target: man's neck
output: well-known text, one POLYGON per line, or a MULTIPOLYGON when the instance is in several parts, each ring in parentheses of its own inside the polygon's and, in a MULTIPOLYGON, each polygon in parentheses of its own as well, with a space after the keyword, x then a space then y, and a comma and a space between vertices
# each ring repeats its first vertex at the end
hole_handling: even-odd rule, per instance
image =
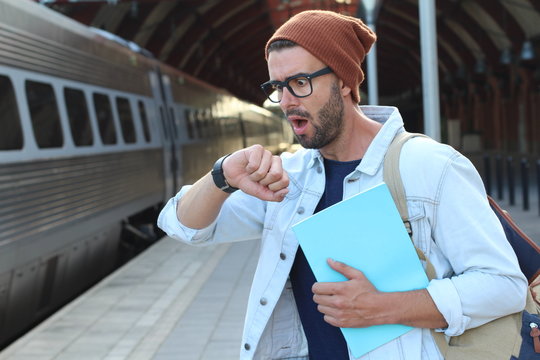
POLYGON ((339 137, 325 147, 320 149, 321 154, 327 159, 341 161, 350 161, 362 159, 369 146, 378 132, 381 128, 382 124, 370 119, 362 113, 359 109, 355 110, 346 115, 343 128, 339 137))

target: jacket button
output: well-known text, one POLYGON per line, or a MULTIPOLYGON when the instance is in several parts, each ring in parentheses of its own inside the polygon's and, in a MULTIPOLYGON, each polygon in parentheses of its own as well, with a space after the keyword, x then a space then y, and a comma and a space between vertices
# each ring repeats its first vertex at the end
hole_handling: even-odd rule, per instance
POLYGON ((260 299, 260 304, 264 306, 265 305, 267 304, 267 299, 263 297, 263 298, 260 299))
POLYGON ((317 171, 316 169, 317 173, 321 174, 319 173, 322 173, 322 168, 321 167, 317 167, 317 171))
POLYGON ((285 260, 286 259, 286 255, 284 253, 280 253, 280 258, 281 260, 285 260))
POLYGON ((299 207, 297 210, 298 215, 299 214, 303 214, 304 212, 305 211, 303 207, 299 207))
POLYGON ((245 350, 248 350, 249 352, 250 348, 250 344, 246 343, 244 345, 245 350))
POLYGON ((351 178, 347 180, 348 183, 352 183, 358 181, 356 180, 360 180, 357 178, 351 178))

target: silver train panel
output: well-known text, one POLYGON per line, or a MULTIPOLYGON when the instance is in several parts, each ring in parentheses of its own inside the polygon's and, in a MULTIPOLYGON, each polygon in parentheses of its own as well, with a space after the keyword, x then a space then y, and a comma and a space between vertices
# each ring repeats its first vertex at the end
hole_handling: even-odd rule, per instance
POLYGON ((17 67, 23 69, 106 87, 113 87, 119 90, 133 92, 143 95, 150 95, 150 87, 147 77, 140 76, 141 71, 148 70, 153 66, 142 57, 138 57, 133 53, 88 31, 88 29, 77 23, 43 7, 34 8, 25 1, 15 0, 2 0, 0 4, 0 11, 2 18, 0 25, 0 64, 17 67), (19 29, 23 25, 25 30, 19 29))
POLYGON ((19 163, 0 166, 0 244, 26 238, 68 224, 146 195, 156 194, 162 197, 163 187, 161 150, 150 150, 148 151, 138 151, 37 162, 19 163))
POLYGON ((161 150, 147 150, 54 160, 10 164, 0 166, 0 333, 17 333, 84 289, 110 271, 114 264, 119 245, 121 225, 120 220, 159 202, 163 196, 163 187, 161 150))
MULTIPOLYGON (((25 247, 21 242, 0 247, 2 252, 8 252, 13 255, 17 254, 17 260, 22 261, 24 257, 27 261, 8 272, 0 273, 0 334, 7 336, 24 330, 31 324, 47 315, 59 305, 64 303, 112 270, 113 265, 110 260, 115 258, 118 246, 120 230, 120 224, 103 226, 99 232, 88 235, 71 236, 68 244, 51 251, 45 247, 49 248, 55 245, 59 245, 61 233, 57 233, 53 236, 43 236, 42 243, 38 242, 27 243, 25 247), (38 258, 31 255, 37 253, 42 254, 38 258), (2 296, 3 290, 7 295, 2 296)), ((84 231, 84 224, 80 224, 79 231, 84 231)))

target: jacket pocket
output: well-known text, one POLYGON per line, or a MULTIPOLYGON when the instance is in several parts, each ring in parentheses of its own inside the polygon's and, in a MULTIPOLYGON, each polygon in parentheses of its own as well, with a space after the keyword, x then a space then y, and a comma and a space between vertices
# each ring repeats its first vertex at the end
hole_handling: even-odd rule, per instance
POLYGON ((293 356, 298 356, 307 355, 306 341, 302 326, 297 309, 291 285, 288 279, 280 299, 274 311, 272 341, 272 348, 275 350, 273 356, 278 359, 293 356))
POLYGON ((296 306, 290 282, 288 279, 286 284, 261 337, 254 359, 258 360, 297 359, 308 359, 307 340, 306 340, 296 306))

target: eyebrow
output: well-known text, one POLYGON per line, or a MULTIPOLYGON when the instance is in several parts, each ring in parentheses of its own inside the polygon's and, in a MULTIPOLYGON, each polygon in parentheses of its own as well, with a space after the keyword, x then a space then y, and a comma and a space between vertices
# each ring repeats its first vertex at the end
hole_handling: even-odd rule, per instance
POLYGON ((301 72, 294 74, 287 77, 282 81, 278 80, 269 80, 272 82, 284 82, 289 79, 293 78, 293 77, 310 75, 312 73, 308 72, 301 72))

